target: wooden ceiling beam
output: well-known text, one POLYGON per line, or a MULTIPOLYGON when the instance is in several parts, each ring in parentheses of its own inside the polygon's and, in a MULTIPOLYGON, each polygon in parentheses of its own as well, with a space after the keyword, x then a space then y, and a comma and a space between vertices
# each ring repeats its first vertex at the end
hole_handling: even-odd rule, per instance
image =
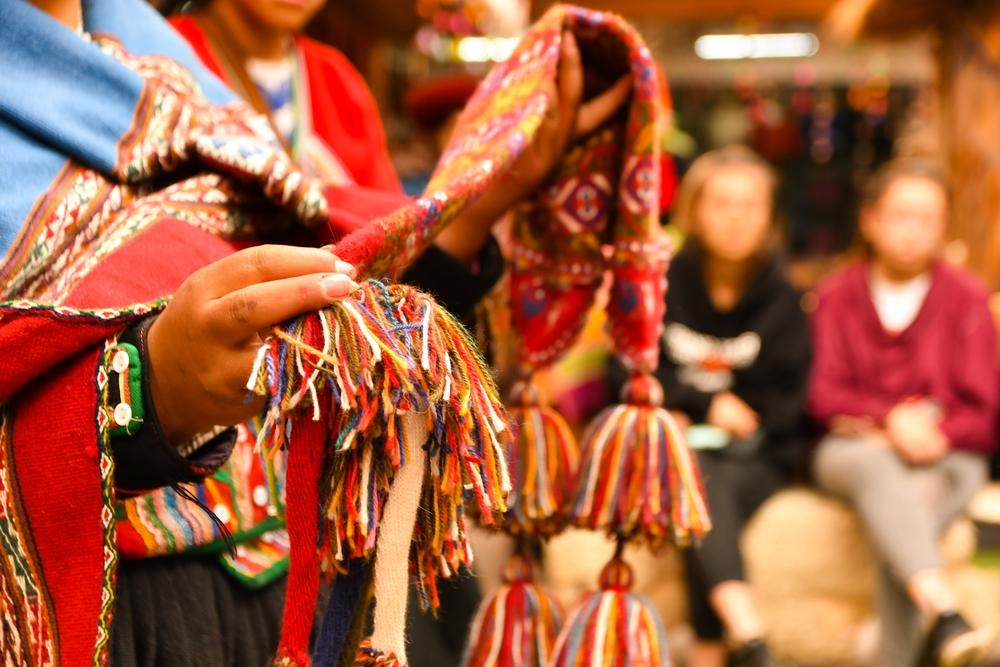
MULTIPOLYGON (((745 16, 755 17, 766 20, 819 19, 825 16, 835 4, 837 0, 577 0, 577 4, 601 10, 610 11, 633 18, 661 20, 675 22, 687 22, 733 20, 745 16)), ((533 11, 538 15, 553 4, 555 0, 534 0, 533 11)))

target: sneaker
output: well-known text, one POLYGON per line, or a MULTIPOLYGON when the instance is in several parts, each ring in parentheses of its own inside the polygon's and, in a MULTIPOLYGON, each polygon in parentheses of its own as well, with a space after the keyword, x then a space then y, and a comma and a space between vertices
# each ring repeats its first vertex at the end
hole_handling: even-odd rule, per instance
POLYGON ((993 641, 993 632, 988 629, 974 629, 959 613, 951 612, 938 616, 928 633, 917 667, 968 667, 985 656, 993 641))
POLYGON ((727 663, 729 667, 794 667, 789 663, 775 658, 770 652, 766 643, 761 639, 754 639, 730 651, 727 663))

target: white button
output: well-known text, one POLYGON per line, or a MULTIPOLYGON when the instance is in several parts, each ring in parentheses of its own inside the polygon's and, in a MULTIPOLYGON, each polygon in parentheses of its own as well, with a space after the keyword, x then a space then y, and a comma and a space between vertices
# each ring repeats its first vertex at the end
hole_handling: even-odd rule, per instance
POLYGON ((115 423, 120 426, 126 426, 130 423, 132 416, 132 411, 130 405, 126 403, 120 403, 114 408, 113 415, 115 423))
POLYGON ((123 350, 119 350, 114 356, 112 362, 112 368, 116 373, 121 374, 127 371, 130 365, 130 358, 127 351, 123 350))
POLYGON ((213 512, 222 523, 228 524, 230 520, 230 513, 229 508, 225 505, 220 503, 213 508, 213 512))
POLYGON ((269 494, 266 488, 262 485, 258 485, 253 489, 252 496, 254 504, 261 508, 268 504, 269 494))

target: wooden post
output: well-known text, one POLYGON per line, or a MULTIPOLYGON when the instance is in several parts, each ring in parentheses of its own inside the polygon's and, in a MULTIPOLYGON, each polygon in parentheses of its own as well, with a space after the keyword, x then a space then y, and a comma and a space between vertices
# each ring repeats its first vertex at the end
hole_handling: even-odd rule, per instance
POLYGON ((1000 10, 992 7, 987 11, 951 11, 938 26, 938 51, 941 149, 953 188, 953 237, 966 243, 969 267, 981 275, 993 290, 1000 288, 1000 10))

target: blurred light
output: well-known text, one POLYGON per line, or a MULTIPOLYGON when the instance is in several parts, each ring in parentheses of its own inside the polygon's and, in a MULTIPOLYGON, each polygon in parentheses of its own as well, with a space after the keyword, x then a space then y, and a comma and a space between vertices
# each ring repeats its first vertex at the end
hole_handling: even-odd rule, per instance
POLYGON ((696 40, 694 46, 695 52, 700 58, 708 60, 729 59, 791 58, 809 57, 816 54, 819 47, 819 41, 815 34, 808 33, 773 33, 769 34, 715 34, 703 35, 696 40))
POLYGON ((437 33, 431 25, 424 25, 416 31, 414 38, 414 42, 421 53, 426 54, 432 53, 435 45, 439 38, 437 33))
POLYGON ((438 36, 432 40, 430 53, 433 58, 440 62, 445 62, 451 60, 453 55, 452 48, 452 40, 438 36))
POLYGON ((506 37, 463 37, 457 41, 456 54, 458 59, 465 62, 480 63, 491 61, 499 62, 507 59, 513 51, 518 42, 518 38, 506 37))
POLYGON ((484 37, 465 37, 458 40, 457 45, 457 55, 459 59, 465 62, 487 62, 490 58, 490 48, 489 39, 484 37))

